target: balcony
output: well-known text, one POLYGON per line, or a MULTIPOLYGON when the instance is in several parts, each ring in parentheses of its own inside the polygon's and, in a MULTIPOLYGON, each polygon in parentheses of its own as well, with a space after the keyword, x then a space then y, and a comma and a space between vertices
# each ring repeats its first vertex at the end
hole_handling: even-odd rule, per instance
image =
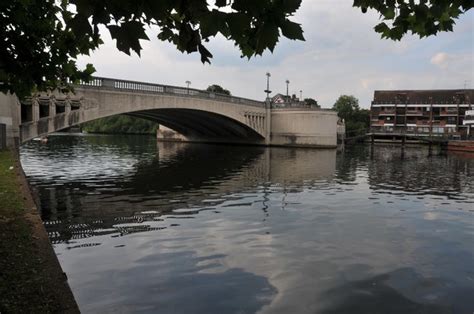
POLYGON ((371 122, 371 126, 384 126, 385 121, 383 120, 372 120, 371 122))
POLYGON ((405 115, 408 116, 423 116, 423 112, 420 110, 406 110, 406 111, 405 115))
POLYGON ((428 120, 417 120, 416 123, 417 126, 430 126, 430 121, 428 120))
POLYGON ((395 109, 385 109, 378 112, 379 116, 386 115, 395 115, 395 109))
POLYGON ((448 123, 445 121, 433 121, 433 122, 432 126, 435 127, 443 127, 448 123))
POLYGON ((456 116, 458 115, 458 111, 456 110, 444 110, 440 112, 440 116, 456 116))

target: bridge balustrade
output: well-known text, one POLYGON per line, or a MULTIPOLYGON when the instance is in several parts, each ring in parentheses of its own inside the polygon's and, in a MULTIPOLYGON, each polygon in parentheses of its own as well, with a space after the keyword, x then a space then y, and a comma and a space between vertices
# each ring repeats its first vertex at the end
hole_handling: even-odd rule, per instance
POLYGON ((186 97, 203 98, 207 98, 240 104, 261 107, 265 107, 265 103, 249 99, 206 91, 181 87, 139 82, 132 81, 95 77, 87 83, 82 81, 77 85, 85 87, 96 87, 108 89, 112 89, 132 91, 163 94, 172 94, 186 97))

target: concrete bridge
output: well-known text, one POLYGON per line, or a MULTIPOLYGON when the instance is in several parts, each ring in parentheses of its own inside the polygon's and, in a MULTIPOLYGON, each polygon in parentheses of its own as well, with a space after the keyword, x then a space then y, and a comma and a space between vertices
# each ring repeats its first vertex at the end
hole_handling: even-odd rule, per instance
POLYGON ((12 145, 22 143, 36 137, 46 135, 78 124, 105 117, 123 114, 149 119, 180 133, 188 141, 302 146, 323 147, 335 147, 337 117, 334 111, 302 108, 273 109, 264 102, 189 88, 96 77, 90 82, 76 86, 74 94, 62 94, 58 92, 41 93, 21 103, 14 95, 0 94, 0 124, 6 125, 8 145, 12 145))

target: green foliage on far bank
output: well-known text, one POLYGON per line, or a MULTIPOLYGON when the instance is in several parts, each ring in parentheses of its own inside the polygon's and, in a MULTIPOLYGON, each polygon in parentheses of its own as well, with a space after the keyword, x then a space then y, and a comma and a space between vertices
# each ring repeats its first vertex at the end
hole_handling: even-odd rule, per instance
POLYGON ((157 123, 148 120, 125 115, 118 115, 116 116, 108 117, 96 120, 82 124, 82 130, 91 133, 130 134, 156 134, 156 132, 158 125, 157 123))
POLYGON ((357 98, 353 96, 341 95, 337 100, 333 106, 333 109, 337 111, 339 117, 345 121, 346 131, 346 136, 351 137, 364 134, 368 131, 370 124, 370 111, 366 109, 361 109, 359 106, 359 102, 357 98))

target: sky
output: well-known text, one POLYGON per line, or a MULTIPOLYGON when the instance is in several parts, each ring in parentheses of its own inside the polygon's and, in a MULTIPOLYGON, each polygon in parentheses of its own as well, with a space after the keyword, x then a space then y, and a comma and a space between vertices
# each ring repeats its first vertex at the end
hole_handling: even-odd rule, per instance
POLYGON ((141 41, 143 49, 140 58, 136 55, 129 56, 117 50, 114 41, 104 32, 104 45, 89 56, 81 56, 77 62, 82 66, 91 62, 97 70, 96 76, 125 79, 171 85, 186 86, 185 81, 191 81, 191 88, 204 89, 213 84, 217 84, 231 91, 232 95, 261 100, 265 98, 266 79, 265 72, 271 72, 270 88, 274 93, 286 93, 286 79, 290 81, 289 92, 299 96, 301 90, 304 98, 310 97, 315 99, 324 107, 330 108, 341 94, 353 95, 359 99, 361 107, 368 108, 373 97, 374 90, 399 89, 439 89, 474 88, 474 9, 457 19, 454 31, 423 39, 409 35, 398 42, 382 39, 372 28, 379 23, 379 17, 375 12, 361 13, 360 9, 352 8, 352 0, 303 0, 302 5, 292 20, 302 24, 306 41, 294 41, 281 38, 273 54, 269 52, 249 60, 241 57, 238 48, 221 36, 214 38, 206 46, 214 56, 211 64, 201 64, 199 53, 183 54, 169 43, 156 39, 157 29, 147 31, 152 41, 141 41))

